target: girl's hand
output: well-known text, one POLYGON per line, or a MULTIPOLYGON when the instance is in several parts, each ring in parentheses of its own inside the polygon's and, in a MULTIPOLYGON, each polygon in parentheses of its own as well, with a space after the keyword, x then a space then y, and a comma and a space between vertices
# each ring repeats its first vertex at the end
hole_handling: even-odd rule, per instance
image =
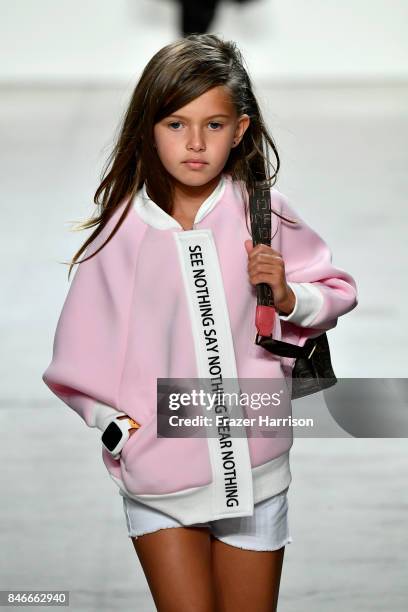
MULTIPOLYGON (((140 426, 138 423, 139 427, 132 427, 128 429, 129 434, 129 438, 130 437, 137 431, 140 426)), ((123 419, 132 419, 133 422, 136 423, 132 418, 126 415, 122 415, 117 417, 118 420, 123 419)))
POLYGON ((253 247, 252 240, 245 240, 245 246, 248 256, 248 271, 251 284, 256 285, 260 283, 266 283, 271 287, 273 294, 275 308, 280 312, 286 315, 292 312, 296 302, 296 298, 292 290, 287 284, 286 280, 284 260, 279 252, 264 244, 259 244, 253 247))

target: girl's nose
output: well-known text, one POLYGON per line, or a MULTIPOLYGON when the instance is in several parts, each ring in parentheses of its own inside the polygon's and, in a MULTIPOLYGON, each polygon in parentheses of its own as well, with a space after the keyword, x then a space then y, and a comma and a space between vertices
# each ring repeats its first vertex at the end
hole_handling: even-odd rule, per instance
POLYGON ((197 132, 190 134, 190 135, 187 142, 187 149, 192 150, 204 150, 205 148, 205 143, 204 138, 202 134, 198 132, 197 132))

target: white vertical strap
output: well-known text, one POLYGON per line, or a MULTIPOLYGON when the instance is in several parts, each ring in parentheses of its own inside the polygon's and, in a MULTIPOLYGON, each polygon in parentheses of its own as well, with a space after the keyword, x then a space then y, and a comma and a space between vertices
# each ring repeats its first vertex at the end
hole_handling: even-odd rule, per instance
MULTIPOLYGON (((173 232, 177 246, 189 309, 199 378, 216 380, 220 381, 219 392, 239 392, 234 349, 229 316, 216 246, 210 228, 173 232), (236 379, 227 381, 223 379, 236 379)), ((213 475, 212 515, 214 519, 252 514, 253 510, 253 487, 251 462, 245 428, 237 429, 221 430, 215 426, 215 412, 206 410, 207 415, 213 417, 213 428, 207 428, 208 435, 207 439, 213 475)), ((234 405, 234 417, 245 416, 239 403, 234 405)), ((206 391, 215 390, 210 387, 206 391)))

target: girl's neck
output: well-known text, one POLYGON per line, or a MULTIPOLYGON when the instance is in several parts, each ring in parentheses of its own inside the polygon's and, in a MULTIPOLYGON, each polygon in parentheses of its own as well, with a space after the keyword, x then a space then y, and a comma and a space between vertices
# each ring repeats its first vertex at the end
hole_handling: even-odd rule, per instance
POLYGON ((175 185, 173 206, 172 211, 172 216, 176 215, 181 218, 194 220, 196 213, 202 204, 210 195, 214 191, 221 179, 221 174, 219 174, 207 184, 200 186, 188 186, 176 181, 175 185))

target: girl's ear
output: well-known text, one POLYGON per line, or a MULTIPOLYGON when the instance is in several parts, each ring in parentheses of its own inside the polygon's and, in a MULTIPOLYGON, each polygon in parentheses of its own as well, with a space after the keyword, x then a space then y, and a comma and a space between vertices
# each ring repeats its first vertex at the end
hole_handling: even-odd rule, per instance
POLYGON ((249 127, 250 122, 250 118, 247 114, 243 114, 239 119, 235 134, 234 136, 233 145, 234 146, 239 143, 248 127, 249 127))

